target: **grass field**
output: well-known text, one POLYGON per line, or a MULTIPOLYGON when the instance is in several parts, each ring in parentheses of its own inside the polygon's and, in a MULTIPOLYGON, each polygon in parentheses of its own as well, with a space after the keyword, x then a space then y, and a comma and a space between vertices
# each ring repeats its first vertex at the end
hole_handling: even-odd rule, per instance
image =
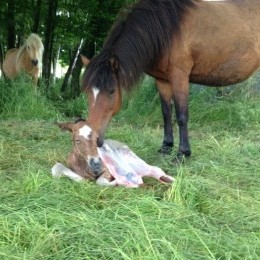
POLYGON ((108 137, 127 143, 133 151, 149 163, 160 167, 169 174, 177 179, 171 187, 146 178, 144 187, 136 189, 99 187, 90 182, 75 183, 67 179, 52 179, 50 172, 52 166, 58 161, 64 163, 71 146, 69 133, 61 132, 53 123, 57 121, 70 121, 76 115, 86 116, 86 104, 84 95, 75 100, 63 101, 53 94, 48 98, 40 91, 35 94, 27 80, 22 78, 18 81, 11 83, 0 82, 0 112, 1 116, 0 135, 0 259, 73 259, 189 259, 260 259, 260 97, 256 79, 252 79, 234 88, 229 89, 222 95, 218 95, 216 89, 192 87, 190 98, 190 139, 193 154, 191 158, 186 160, 184 165, 176 166, 171 162, 177 147, 171 156, 161 156, 157 152, 162 140, 162 120, 158 98, 153 83, 147 78, 141 88, 124 99, 123 109, 112 121, 107 132, 108 137))

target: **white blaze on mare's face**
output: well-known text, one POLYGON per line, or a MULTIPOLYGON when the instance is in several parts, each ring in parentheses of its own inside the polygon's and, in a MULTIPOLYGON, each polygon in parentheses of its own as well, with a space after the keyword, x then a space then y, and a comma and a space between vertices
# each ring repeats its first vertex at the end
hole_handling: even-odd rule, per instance
POLYGON ((95 103, 100 90, 96 87, 92 87, 93 94, 94 98, 94 105, 95 103))
POLYGON ((92 129, 88 126, 84 125, 86 126, 83 126, 83 127, 79 129, 79 135, 82 136, 88 140, 91 133, 92 133, 92 129))

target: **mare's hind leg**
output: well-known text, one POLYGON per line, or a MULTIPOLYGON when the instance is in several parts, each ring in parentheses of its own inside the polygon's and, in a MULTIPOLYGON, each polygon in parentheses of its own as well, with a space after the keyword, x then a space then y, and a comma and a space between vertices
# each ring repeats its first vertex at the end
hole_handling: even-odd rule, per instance
POLYGON ((161 106, 164 124, 164 135, 162 144, 161 148, 157 151, 163 154, 167 154, 171 153, 174 142, 173 132, 172 127, 172 97, 171 88, 168 82, 160 80, 156 80, 157 86, 160 96, 161 106))

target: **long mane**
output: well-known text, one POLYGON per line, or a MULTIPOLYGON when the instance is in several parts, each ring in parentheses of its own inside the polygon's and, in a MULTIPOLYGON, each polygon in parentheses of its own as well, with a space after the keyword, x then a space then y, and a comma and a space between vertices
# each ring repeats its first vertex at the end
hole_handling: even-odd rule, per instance
POLYGON ((184 15, 188 8, 194 7, 197 0, 141 0, 130 9, 123 10, 117 21, 114 24, 107 38, 101 51, 89 64, 86 70, 84 78, 84 86, 94 86, 100 89, 109 89, 114 87, 115 81, 112 73, 116 71, 120 86, 128 91, 137 83, 145 71, 151 69, 158 60, 160 54, 162 54, 162 50, 168 50, 171 44, 173 36, 180 33, 180 26, 184 15))
POLYGON ((26 51, 27 47, 29 47, 33 49, 37 50, 38 55, 39 55, 38 59, 40 63, 41 63, 43 51, 44 51, 44 47, 40 37, 36 34, 33 33, 29 35, 29 36, 24 43, 19 49, 17 55, 17 59, 19 59, 22 53, 26 51))

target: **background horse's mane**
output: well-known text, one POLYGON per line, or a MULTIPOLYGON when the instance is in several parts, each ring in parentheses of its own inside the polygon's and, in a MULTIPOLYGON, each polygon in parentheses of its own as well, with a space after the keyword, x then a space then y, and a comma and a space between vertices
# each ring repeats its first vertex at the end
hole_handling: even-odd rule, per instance
POLYGON ((40 54, 39 60, 41 60, 44 47, 40 37, 36 34, 33 33, 29 35, 29 36, 25 41, 23 45, 19 48, 17 55, 17 59, 19 59, 21 55, 26 49, 27 47, 34 48, 36 50, 38 50, 39 56, 40 54))
POLYGON ((162 50, 168 50, 171 44, 173 34, 177 35, 180 30, 180 25, 186 10, 190 7, 194 7, 197 0, 142 0, 131 9, 124 10, 112 28, 108 37, 105 42, 102 50, 90 63, 85 73, 84 81, 84 86, 95 86, 101 89, 107 89, 115 86, 115 80, 111 72, 117 72, 119 83, 122 88, 129 90, 136 84, 144 72, 152 68, 162 53, 162 50))

